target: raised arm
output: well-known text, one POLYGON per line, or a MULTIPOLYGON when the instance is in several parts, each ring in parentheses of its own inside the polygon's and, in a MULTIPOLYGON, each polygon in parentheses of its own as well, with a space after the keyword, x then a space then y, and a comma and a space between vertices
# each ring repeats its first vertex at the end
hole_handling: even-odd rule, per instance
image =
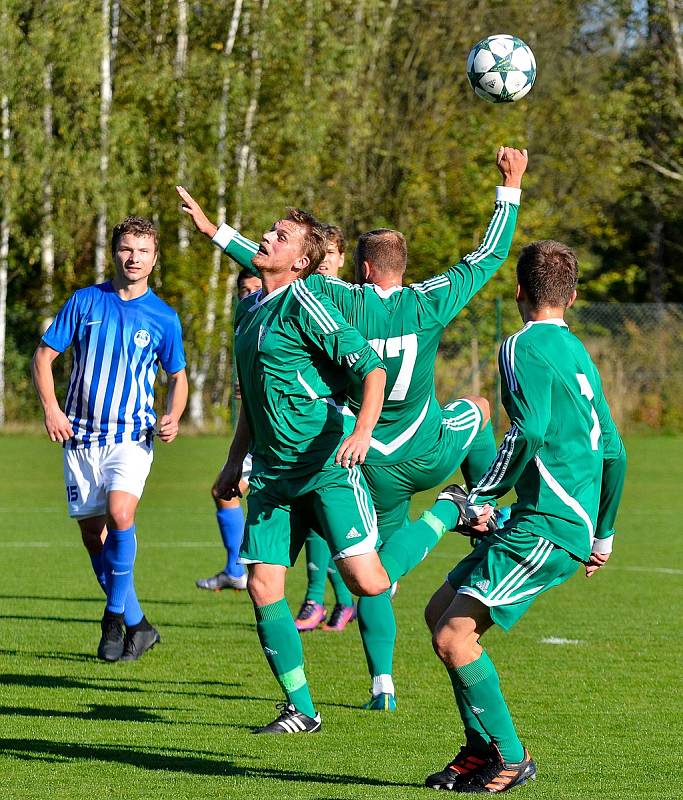
POLYGON ((442 326, 448 325, 460 311, 485 284, 507 259, 515 230, 521 195, 521 181, 528 162, 527 151, 506 147, 500 147, 496 156, 497 167, 503 177, 502 186, 497 187, 493 214, 482 240, 478 247, 445 272, 412 286, 420 294, 424 310, 437 318, 442 326))
POLYGON ((225 223, 217 226, 209 220, 199 204, 183 186, 176 186, 176 190, 182 201, 181 209, 190 216, 197 230, 209 238, 242 268, 246 269, 256 276, 260 277, 258 270, 250 263, 258 248, 258 244, 244 237, 237 231, 225 223))
POLYGON ((73 430, 70 422, 62 410, 56 397, 52 367, 53 361, 60 355, 60 351, 41 343, 36 350, 32 362, 31 367, 33 382, 44 411, 44 424, 50 439, 54 442, 64 443, 73 437, 73 430))

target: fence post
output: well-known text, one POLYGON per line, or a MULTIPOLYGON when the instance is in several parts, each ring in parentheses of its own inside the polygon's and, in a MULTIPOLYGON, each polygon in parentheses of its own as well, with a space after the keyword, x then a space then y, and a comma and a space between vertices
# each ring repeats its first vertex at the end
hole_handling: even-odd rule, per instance
POLYGON ((497 432, 500 428, 501 385, 501 380, 499 371, 497 368, 497 353, 502 341, 502 315, 503 305, 501 297, 497 297, 495 303, 495 318, 496 320, 494 354, 495 386, 495 394, 493 412, 493 420, 494 432, 497 432))

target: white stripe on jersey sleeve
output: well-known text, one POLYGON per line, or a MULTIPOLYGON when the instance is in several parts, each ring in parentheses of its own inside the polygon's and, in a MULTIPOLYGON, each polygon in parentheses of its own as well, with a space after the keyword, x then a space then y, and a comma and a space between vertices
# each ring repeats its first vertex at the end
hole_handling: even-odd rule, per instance
POLYGON ((292 285, 294 295, 299 302, 308 312, 318 324, 324 333, 332 333, 339 329, 337 324, 324 307, 304 285, 301 281, 297 280, 292 285))
POLYGON ((494 251, 503 233, 509 214, 509 204, 505 203, 497 203, 495 211, 481 244, 474 252, 464 257, 465 260, 472 264, 476 264, 494 251))

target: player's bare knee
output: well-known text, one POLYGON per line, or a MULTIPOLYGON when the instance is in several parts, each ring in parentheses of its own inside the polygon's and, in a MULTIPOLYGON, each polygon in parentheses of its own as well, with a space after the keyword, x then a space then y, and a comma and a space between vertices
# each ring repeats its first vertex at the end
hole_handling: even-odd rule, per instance
POLYGON ((353 574, 349 575, 342 573, 346 584, 352 593, 361 596, 377 596, 389 589, 391 585, 386 576, 371 574, 353 574))
POLYGON ((124 505, 114 505, 108 510, 107 521, 107 525, 110 530, 126 530, 132 527, 135 522, 135 513, 134 509, 129 508, 124 505))
POLYGON ((448 667, 452 666, 454 662, 453 656, 455 655, 454 651, 455 641, 449 628, 445 626, 435 626, 432 635, 432 646, 437 657, 448 667))

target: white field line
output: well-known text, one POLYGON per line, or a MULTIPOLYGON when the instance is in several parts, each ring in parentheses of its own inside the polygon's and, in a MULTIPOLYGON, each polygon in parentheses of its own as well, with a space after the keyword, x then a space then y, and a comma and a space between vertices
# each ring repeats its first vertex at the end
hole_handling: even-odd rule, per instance
POLYGON ((585 644, 582 640, 575 639, 571 639, 559 637, 547 637, 540 640, 540 642, 544 644, 559 645, 574 645, 585 644))

